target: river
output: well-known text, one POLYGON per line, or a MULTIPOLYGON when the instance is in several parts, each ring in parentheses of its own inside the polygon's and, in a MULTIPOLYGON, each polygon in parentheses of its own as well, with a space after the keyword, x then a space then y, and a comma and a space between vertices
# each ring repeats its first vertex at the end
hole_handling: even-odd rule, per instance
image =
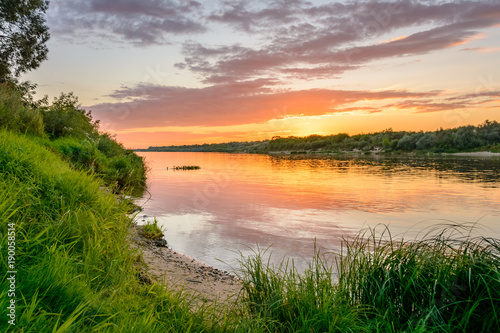
POLYGON ((333 158, 321 158, 287 157, 245 154, 149 152, 140 152, 150 169, 147 194, 137 202, 144 208, 138 217, 139 223, 156 218, 165 231, 165 236, 171 248, 222 270, 238 270, 240 256, 252 255, 256 250, 269 248, 274 263, 285 257, 293 259, 298 267, 303 267, 313 254, 315 245, 323 251, 338 251, 342 239, 354 236, 363 229, 376 227, 381 224, 388 225, 393 237, 411 239, 422 235, 433 226, 449 223, 477 223, 473 233, 500 238, 500 158, 451 157, 397 157, 345 156, 333 158), (174 171, 174 165, 199 165, 200 170, 174 171))

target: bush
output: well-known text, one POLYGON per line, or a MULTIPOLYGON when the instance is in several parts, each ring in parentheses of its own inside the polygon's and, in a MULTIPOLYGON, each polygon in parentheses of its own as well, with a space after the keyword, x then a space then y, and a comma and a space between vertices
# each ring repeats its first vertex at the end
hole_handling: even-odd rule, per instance
POLYGON ((35 135, 44 135, 44 125, 42 116, 39 110, 28 107, 24 103, 20 93, 4 84, 0 84, 0 128, 4 128, 13 131, 35 135))
POLYGON ((97 130, 98 126, 98 122, 93 122, 90 112, 79 108, 78 102, 78 98, 71 93, 66 94, 61 94, 60 97, 54 99, 53 104, 42 112, 46 132, 50 137, 52 139, 69 136, 81 139, 93 138, 97 138, 98 134, 97 130))

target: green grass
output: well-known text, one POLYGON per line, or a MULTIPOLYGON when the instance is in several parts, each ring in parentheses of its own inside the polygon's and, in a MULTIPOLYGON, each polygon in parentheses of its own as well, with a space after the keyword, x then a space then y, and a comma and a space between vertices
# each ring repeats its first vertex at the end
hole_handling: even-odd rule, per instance
POLYGON ((471 227, 460 225, 442 225, 428 232, 422 240, 406 241, 393 239, 386 227, 379 233, 375 230, 369 230, 344 243, 342 252, 332 260, 317 254, 305 272, 299 274, 292 262, 284 261, 276 268, 263 260, 265 252, 242 260, 245 271, 244 278, 248 305, 253 316, 262 324, 258 331, 272 332, 496 332, 500 324, 500 240, 481 237, 470 237, 471 227))
POLYGON ((147 238, 155 240, 163 238, 164 236, 162 229, 158 226, 156 218, 155 218, 153 222, 149 222, 144 225, 143 226, 143 236, 147 238))
POLYGON ((248 307, 254 322, 250 324, 252 331, 269 332, 311 332, 354 331, 358 332, 369 331, 369 324, 364 321, 369 311, 360 307, 355 311, 337 291, 335 284, 331 261, 317 253, 311 262, 309 268, 303 272, 299 272, 292 261, 285 260, 277 267, 270 264, 270 256, 267 255, 267 251, 263 251, 250 258, 242 258, 243 276, 246 297, 244 301, 248 307))
MULTIPOLYGON (((126 214, 129 208, 125 202, 103 189, 103 181, 82 171, 76 171, 57 155, 30 138, 0 130, 0 240, 2 248, 0 252, 1 272, 12 270, 7 267, 7 230, 9 225, 15 224, 16 262, 16 327, 10 326, 4 317, 0 322, 0 331, 39 332, 174 332, 202 331, 213 324, 200 313, 193 313, 184 296, 167 291, 162 286, 141 284, 138 274, 139 255, 128 246, 127 238, 131 220, 126 214)), ((1 273, 0 299, 0 307, 5 310, 11 298, 7 296, 9 282, 7 273, 1 273)))

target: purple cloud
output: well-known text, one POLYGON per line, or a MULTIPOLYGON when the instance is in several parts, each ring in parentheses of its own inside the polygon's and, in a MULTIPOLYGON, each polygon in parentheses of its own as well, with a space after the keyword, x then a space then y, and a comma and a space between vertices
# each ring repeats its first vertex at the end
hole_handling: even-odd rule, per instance
POLYGON ((150 0, 96 0, 86 1, 66 0, 51 3, 48 19, 52 34, 84 39, 90 35, 100 35, 105 38, 119 40, 136 45, 146 45, 159 44, 168 41, 170 35, 182 33, 203 33, 206 29, 196 18, 202 6, 198 1, 172 1, 150 0))
POLYGON ((216 83, 250 79, 265 76, 315 79, 316 78, 333 77, 378 59, 423 54, 465 43, 468 39, 479 33, 480 29, 494 26, 500 22, 500 3, 493 1, 478 2, 474 1, 434 2, 405 1, 395 2, 351 2, 346 4, 334 3, 318 6, 302 1, 294 1, 292 6, 278 7, 279 2, 271 1, 268 6, 253 6, 247 2, 225 2, 222 9, 207 18, 212 21, 227 24, 236 29, 262 35, 265 43, 258 47, 239 45, 208 47, 199 43, 185 43, 184 48, 185 61, 182 66, 203 76, 206 83, 216 83), (416 31, 403 39, 382 43, 373 39, 406 28, 411 28, 416 31))

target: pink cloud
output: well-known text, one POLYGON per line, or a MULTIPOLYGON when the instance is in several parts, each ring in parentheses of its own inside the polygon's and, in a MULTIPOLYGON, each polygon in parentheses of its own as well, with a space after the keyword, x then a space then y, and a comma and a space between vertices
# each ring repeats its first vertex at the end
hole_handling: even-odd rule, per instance
POLYGON ((224 126, 254 123, 260 123, 273 119, 294 115, 320 115, 342 111, 334 108, 359 101, 392 99, 397 98, 418 98, 436 96, 439 92, 377 91, 351 91, 320 89, 275 91, 270 87, 274 82, 270 80, 259 80, 232 84, 221 84, 204 88, 191 88, 139 85, 133 88, 124 87, 110 96, 121 99, 131 97, 133 101, 102 104, 91 106, 94 117, 112 125, 117 129, 141 127, 174 126, 224 126))

